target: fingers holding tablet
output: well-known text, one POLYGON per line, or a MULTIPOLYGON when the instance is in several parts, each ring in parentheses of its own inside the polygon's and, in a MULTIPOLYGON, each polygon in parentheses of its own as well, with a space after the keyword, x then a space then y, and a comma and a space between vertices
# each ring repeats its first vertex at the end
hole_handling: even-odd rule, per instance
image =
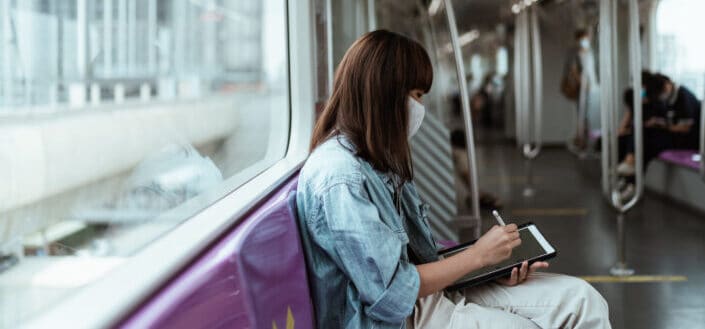
POLYGON ((516 232, 518 231, 518 227, 516 224, 512 223, 501 227, 503 228, 505 232, 511 233, 512 232, 516 232))
POLYGON ((526 223, 518 226, 518 232, 513 231, 515 224, 495 226, 477 241, 454 247, 447 251, 442 251, 439 255, 452 254, 471 247, 475 249, 484 264, 483 268, 469 273, 447 289, 455 290, 493 280, 501 284, 514 285, 518 284, 529 279, 532 273, 549 266, 545 260, 556 256, 556 250, 546 239, 534 224, 526 223))

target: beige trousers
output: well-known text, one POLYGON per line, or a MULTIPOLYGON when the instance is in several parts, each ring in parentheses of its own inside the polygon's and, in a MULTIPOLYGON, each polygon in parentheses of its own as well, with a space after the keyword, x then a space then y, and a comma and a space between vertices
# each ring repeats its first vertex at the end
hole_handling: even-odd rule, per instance
POLYGON ((588 283, 575 277, 555 274, 536 272, 525 282, 516 286, 508 287, 493 283, 483 285, 452 293, 437 293, 417 300, 413 314, 407 320, 407 329, 446 329, 507 328, 551 328, 573 328, 577 329, 592 328, 609 329, 608 305, 601 295, 588 283))

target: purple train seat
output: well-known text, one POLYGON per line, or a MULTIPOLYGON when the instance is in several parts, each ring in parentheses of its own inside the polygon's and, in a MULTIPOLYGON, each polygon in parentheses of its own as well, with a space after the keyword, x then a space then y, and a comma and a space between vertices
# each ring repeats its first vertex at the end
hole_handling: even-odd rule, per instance
POLYGON ((305 260, 298 231, 294 206, 289 200, 289 195, 296 190, 297 179, 293 178, 256 209, 197 259, 141 305, 117 327, 124 328, 287 328, 307 329, 314 327, 313 308, 308 285, 305 260))
POLYGON ((691 150, 668 150, 659 154, 659 158, 664 161, 670 163, 697 170, 699 169, 699 163, 694 157, 698 152, 691 150))
POLYGON ((590 130, 588 134, 588 139, 594 141, 601 138, 601 130, 599 129, 593 129, 595 130, 590 130))
POLYGON ((445 249, 446 248, 451 248, 456 246, 460 244, 456 242, 451 240, 439 240, 441 241, 437 241, 437 245, 445 249))

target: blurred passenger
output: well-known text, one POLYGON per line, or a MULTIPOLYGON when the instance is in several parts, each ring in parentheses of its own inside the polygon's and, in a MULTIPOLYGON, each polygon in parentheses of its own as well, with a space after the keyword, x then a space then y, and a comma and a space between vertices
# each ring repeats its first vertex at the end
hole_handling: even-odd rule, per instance
MULTIPOLYGON (((472 209, 472 202, 468 188, 468 183, 470 180, 467 149, 467 141, 465 135, 464 119, 459 94, 454 94, 451 103, 452 108, 450 121, 456 123, 451 126, 451 142, 453 162, 454 162, 456 187, 457 198, 456 202, 459 213, 466 213, 472 209)), ((480 206, 485 209, 501 209, 503 205, 500 199, 492 194, 487 192, 480 191, 480 206)), ((473 115, 476 115, 479 104, 474 102, 481 102, 483 97, 471 99, 471 108, 473 111, 473 115)))
MULTIPOLYGON (((644 98, 644 170, 651 160, 655 158, 663 151, 670 149, 686 149, 697 150, 699 146, 699 127, 701 111, 701 105, 699 101, 690 90, 673 82, 667 76, 660 74, 644 74, 642 79, 645 87, 644 98)), ((623 176, 632 176, 635 172, 635 159, 633 138, 631 134, 624 134, 623 142, 624 152, 623 160, 619 165, 616 172, 623 176)), ((633 99, 625 92, 625 102, 630 109, 627 113, 629 118, 625 117, 619 132, 627 132, 629 128, 625 123, 631 116, 633 99)))
POLYGON ((472 95, 471 100, 471 108, 477 113, 481 114, 481 122, 484 127, 492 127, 495 113, 497 110, 497 104, 500 97, 501 89, 501 79, 493 72, 486 74, 480 87, 475 94, 472 95))
POLYGON ((591 46, 591 35, 587 29, 577 29, 574 35, 575 44, 566 57, 561 85, 561 91, 564 96, 570 100, 575 102, 578 111, 576 135, 573 140, 573 144, 579 149, 584 149, 587 144, 587 133, 589 130, 588 122, 590 103, 589 105, 590 93, 598 90, 598 85, 593 52, 591 46))
POLYGON ((425 111, 421 98, 430 90, 433 77, 432 67, 427 53, 420 44, 400 35, 383 30, 368 33, 359 38, 345 54, 337 70, 332 95, 315 127, 311 143, 311 153, 300 173, 296 198, 302 237, 312 289, 317 328, 465 328, 478 326, 492 328, 610 328, 607 304, 597 291, 584 281, 570 276, 533 272, 549 265, 545 262, 525 263, 512 271, 511 276, 492 283, 453 293, 445 293, 444 289, 466 274, 509 258, 513 249, 521 243, 517 225, 494 226, 468 249, 441 260, 427 220, 428 213, 414 186, 409 141, 421 125, 425 111))
MULTIPOLYGON (((468 213, 472 208, 472 201, 468 187, 468 182, 470 182, 470 175, 468 163, 467 142, 464 130, 455 130, 451 132, 451 138, 452 154, 456 176, 455 176, 457 196, 458 213, 468 213)), ((500 199, 492 194, 487 192, 479 191, 479 201, 480 207, 488 210, 497 209, 501 209, 503 205, 500 199)))

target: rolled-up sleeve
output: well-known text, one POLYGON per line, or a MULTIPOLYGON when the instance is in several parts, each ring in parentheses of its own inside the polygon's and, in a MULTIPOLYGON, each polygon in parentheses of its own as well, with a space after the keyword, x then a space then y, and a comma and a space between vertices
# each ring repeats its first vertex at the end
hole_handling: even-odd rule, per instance
POLYGON ((414 265, 400 258, 405 245, 399 235, 406 233, 393 230, 381 220, 377 207, 372 203, 364 190, 358 185, 345 183, 333 185, 322 196, 321 214, 329 229, 333 248, 332 257, 353 283, 359 295, 366 315, 376 320, 391 323, 400 323, 412 313, 420 285, 419 275, 414 265))

